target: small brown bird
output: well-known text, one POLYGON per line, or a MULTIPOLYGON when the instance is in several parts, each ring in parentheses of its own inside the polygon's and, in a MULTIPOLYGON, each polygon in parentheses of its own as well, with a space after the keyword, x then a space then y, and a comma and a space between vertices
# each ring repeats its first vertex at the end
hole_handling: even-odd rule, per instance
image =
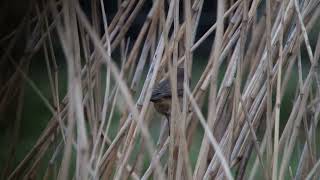
MULTIPOLYGON (((154 106, 157 111, 162 114, 165 115, 168 121, 168 125, 170 126, 170 121, 171 107, 172 99, 171 101, 172 96, 170 80, 169 78, 168 78, 161 81, 160 82, 153 90, 152 95, 150 100, 154 103, 154 106)), ((184 69, 182 68, 178 68, 177 71, 177 94, 180 100, 183 95, 183 91, 184 73, 184 69)))

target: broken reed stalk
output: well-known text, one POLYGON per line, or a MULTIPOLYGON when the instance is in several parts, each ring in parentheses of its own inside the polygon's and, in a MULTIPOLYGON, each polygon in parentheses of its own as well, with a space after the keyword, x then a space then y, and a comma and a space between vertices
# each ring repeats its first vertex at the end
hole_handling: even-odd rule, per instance
MULTIPOLYGON (((318 66, 320 50, 320 38, 319 32, 316 46, 310 43, 310 31, 315 25, 320 15, 320 4, 318 0, 300 1, 295 0, 266 2, 259 0, 217 1, 217 21, 203 34, 197 34, 204 4, 204 0, 184 1, 173 0, 168 3, 157 0, 149 7, 146 19, 140 29, 135 29, 138 38, 129 38, 133 27, 134 20, 145 6, 146 0, 118 1, 119 8, 113 17, 103 1, 92 1, 92 16, 87 16, 78 1, 67 1, 57 2, 52 0, 48 3, 37 3, 30 8, 36 10, 36 18, 32 18, 32 11, 28 11, 30 22, 23 22, 10 34, 0 41, 10 42, 1 59, 12 63, 16 70, 1 89, 0 110, 2 111, 9 100, 9 92, 16 88, 14 83, 18 77, 24 79, 32 88, 52 114, 52 118, 32 149, 15 169, 4 168, 9 179, 36 177, 40 162, 48 163, 45 178, 110 179, 148 179, 152 176, 156 179, 213 179, 217 178, 238 179, 246 178, 255 179, 258 169, 266 179, 285 179, 289 171, 293 177, 304 179, 318 176, 319 156, 316 146, 320 104, 320 88, 318 66), (170 135, 159 136, 159 144, 155 147, 156 135, 151 128, 155 118, 150 100, 153 87, 164 77, 170 79, 172 90, 172 107, 170 125, 170 135), (27 67, 39 51, 43 53, 49 80, 50 97, 46 97, 28 75, 27 67), (31 22, 36 23, 28 40, 25 52, 31 52, 19 58, 12 58, 12 47, 16 42, 16 38, 26 26, 31 27, 31 22), (67 67, 68 89, 66 94, 61 94, 59 77, 60 73, 56 46, 61 47, 67 67), (194 73, 201 58, 194 55, 203 43, 212 45, 209 57, 202 57, 208 60, 205 68, 200 70, 200 78, 196 78, 194 73), (177 67, 184 67, 184 95, 180 104, 175 90, 177 67), (301 154, 295 154, 299 159, 299 166, 292 169, 293 152, 303 148, 295 144, 297 140, 302 141, 304 146, 301 154), (293 103, 288 118, 281 119, 281 113, 289 103, 293 103), (284 101, 285 92, 297 91, 296 96, 288 102, 284 101), (209 99, 207 120, 202 114, 201 109, 205 104, 205 98, 209 99), (299 83, 288 81, 295 77, 295 65, 297 61, 299 83), (302 44, 306 47, 308 61, 301 59, 302 44), (200 129, 198 121, 205 130, 199 138, 200 129), (49 162, 43 158, 47 155, 52 157, 49 162), (191 148, 196 148, 200 153, 193 153, 191 148), (302 124, 305 134, 299 133, 302 124), (118 129, 115 134, 111 133, 112 128, 118 129), (103 29, 99 28, 99 22, 103 22, 103 29), (307 76, 303 77, 302 71, 307 71, 307 76), (199 147, 195 147, 196 142, 202 142, 199 147), (74 169, 69 168, 72 164, 76 165, 74 169), (56 35, 59 41, 53 42, 56 35), (214 38, 209 36, 215 31, 214 38), (195 85, 191 87, 191 78, 195 85), (255 159, 252 163, 248 163, 250 159, 255 159), (116 121, 119 127, 114 127, 116 121), (221 75, 221 82, 217 81, 221 75), (309 62, 311 66, 304 65, 309 62)), ((23 100, 18 103, 21 112, 23 100)), ((21 117, 16 117, 19 124, 21 117)), ((19 129, 17 124, 15 134, 19 129)))

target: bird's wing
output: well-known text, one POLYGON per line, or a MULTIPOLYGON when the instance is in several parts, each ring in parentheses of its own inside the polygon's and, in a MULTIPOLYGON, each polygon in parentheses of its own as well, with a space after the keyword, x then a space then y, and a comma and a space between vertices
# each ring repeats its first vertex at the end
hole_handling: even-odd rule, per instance
MULTIPOLYGON (((161 99, 162 98, 170 98, 172 95, 170 82, 167 78, 166 80, 161 81, 153 90, 151 98, 151 101, 157 101, 161 99)), ((179 82, 178 81, 177 90, 177 94, 179 97, 183 95, 183 89, 182 87, 183 81, 179 82)))
POLYGON ((162 98, 171 97, 171 88, 170 83, 168 79, 161 81, 153 90, 151 98, 151 101, 156 101, 162 98))

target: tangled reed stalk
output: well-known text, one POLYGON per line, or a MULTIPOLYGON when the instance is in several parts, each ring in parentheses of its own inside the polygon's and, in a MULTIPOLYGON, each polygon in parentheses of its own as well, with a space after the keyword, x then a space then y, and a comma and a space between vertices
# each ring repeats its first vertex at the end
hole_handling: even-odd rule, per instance
MULTIPOLYGON (((279 1, 243 0, 217 1, 215 12, 217 21, 203 34, 197 34, 204 0, 167 1, 119 0, 116 14, 111 15, 103 0, 91 2, 91 14, 89 15, 77 0, 47 1, 33 1, 25 17, 14 31, 0 41, 8 44, 2 52, 0 63, 9 62, 16 68, 1 88, 1 109, 10 99, 10 93, 14 91, 23 97, 23 85, 16 89, 19 83, 31 86, 43 103, 50 111, 52 117, 34 145, 15 168, 5 167, 2 177, 8 179, 26 179, 39 177, 40 164, 45 164, 45 172, 41 178, 48 179, 204 179, 255 179, 258 175, 266 179, 318 179, 320 167, 319 139, 320 87, 319 65, 320 47, 320 35, 317 31, 315 43, 310 44, 310 31, 319 23, 320 11, 320 0, 287 0, 279 1), (184 67, 185 78, 184 83, 183 103, 178 105, 177 94, 173 90, 172 99, 171 120, 168 126, 163 122, 160 134, 154 132, 153 124, 160 128, 150 97, 153 89, 162 78, 169 78, 175 89, 177 67, 184 67), (43 94, 36 84, 28 75, 28 66, 36 54, 42 54, 49 80, 50 98, 43 94), (16 37, 25 29, 29 30, 24 53, 19 60, 12 56, 12 48, 16 42, 16 37), (198 64, 201 59, 194 55, 202 43, 212 45, 205 67, 201 69, 199 78, 193 73, 199 68, 198 64), (59 88, 63 82, 58 80, 62 73, 57 64, 65 60, 67 76, 67 93, 62 93, 59 88), (140 28, 133 27, 135 19, 142 10, 149 12, 140 28), (284 104, 284 97, 288 91, 296 92, 294 96, 284 104), (130 38, 130 32, 138 33, 137 38, 130 38), (144 10, 146 2, 152 4, 150 8, 144 10), (279 116, 287 108, 287 117, 279 116), (57 56, 58 52, 64 54, 61 61, 57 56), (301 51, 306 52, 307 56, 302 58, 301 51), (208 113, 204 114, 203 107, 207 107, 208 113), (297 159, 297 165, 293 166, 293 159, 297 159), (191 148, 196 149, 196 153, 191 153, 191 148), (169 126, 170 136, 166 133, 169 126), (293 78, 298 79, 290 84, 293 78)), ((18 114, 23 104, 23 100, 19 100, 17 107, 18 114)))

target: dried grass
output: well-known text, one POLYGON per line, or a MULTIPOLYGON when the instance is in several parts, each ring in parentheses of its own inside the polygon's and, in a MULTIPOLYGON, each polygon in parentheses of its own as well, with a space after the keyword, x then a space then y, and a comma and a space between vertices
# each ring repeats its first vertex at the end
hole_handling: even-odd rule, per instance
MULTIPOLYGON (((292 177, 298 179, 319 179, 319 148, 316 143, 319 139, 318 125, 320 109, 320 81, 318 64, 320 53, 320 33, 317 34, 316 46, 310 45, 310 32, 320 17, 320 2, 316 0, 307 0, 263 1, 257 0, 217 1, 217 21, 202 35, 196 35, 204 2, 203 0, 171 0, 168 4, 158 0, 154 1, 141 28, 135 30, 138 34, 137 38, 131 39, 127 36, 135 18, 144 6, 145 0, 118 1, 118 11, 108 23, 109 14, 103 0, 91 2, 92 14, 89 18, 84 12, 78 1, 60 1, 36 2, 31 6, 28 15, 12 33, 1 39, 1 43, 8 42, 0 62, 9 61, 16 70, 0 89, 0 110, 4 111, 6 102, 10 101, 10 92, 18 93, 23 97, 25 83, 30 85, 50 111, 52 116, 36 143, 18 166, 11 170, 8 164, 4 169, 2 177, 9 179, 31 178, 38 177, 40 163, 47 165, 43 179, 151 179, 255 179, 258 172, 266 179, 284 179, 292 177), (162 129, 162 135, 155 134, 151 128, 155 118, 150 100, 153 87, 164 77, 170 78, 173 90, 177 88, 176 80, 177 67, 184 67, 185 75, 183 103, 179 104, 177 94, 173 92, 172 99, 171 125, 161 127, 170 129, 170 136, 162 129), (28 67, 33 56, 43 51, 49 81, 50 97, 46 97, 28 75, 28 67), (213 32, 214 38, 206 66, 201 72, 200 78, 194 78, 193 69, 197 68, 197 57, 193 55, 203 42, 209 44, 213 32), (24 55, 18 60, 12 57, 12 47, 16 42, 16 38, 26 26, 31 30, 24 55), (56 46, 61 47, 67 67, 67 93, 63 94, 59 90, 62 83, 59 79, 59 71, 56 46), (281 118, 282 108, 292 102, 288 118, 281 118), (284 103, 283 98, 288 90, 297 92, 295 97, 284 103), (202 141, 198 154, 189 153, 196 141, 202 141), (289 86, 289 79, 297 74, 299 83, 289 86), (308 58, 302 64, 301 53, 305 46, 308 58), (201 110, 206 104, 208 98, 208 116, 203 115, 201 110), (118 124, 116 134, 111 135, 111 124, 118 124), (293 168, 291 163, 294 157, 299 159, 298 166, 293 168), (18 79, 22 79, 20 88, 16 88, 18 79), (191 163, 190 156, 196 156, 196 162, 191 163), (101 36, 99 22, 104 22, 101 36), (222 75, 222 82, 218 83, 218 75, 222 75), (51 156, 50 160, 46 161, 43 156, 51 156), (54 44, 53 38, 58 38, 58 43, 54 44), (293 72, 295 67, 299 67, 297 73, 293 72), (302 71, 306 72, 307 76, 303 78, 302 71), (191 78, 196 85, 191 87, 191 78), (303 146, 297 146, 298 140, 303 146), (200 138, 195 138, 202 131, 200 138), (293 154, 294 150, 302 153, 293 154), (200 120, 201 127, 197 127, 200 120)), ((16 146, 23 101, 20 97, 12 148, 16 146)), ((11 155, 7 160, 7 165, 12 159, 11 155)))

